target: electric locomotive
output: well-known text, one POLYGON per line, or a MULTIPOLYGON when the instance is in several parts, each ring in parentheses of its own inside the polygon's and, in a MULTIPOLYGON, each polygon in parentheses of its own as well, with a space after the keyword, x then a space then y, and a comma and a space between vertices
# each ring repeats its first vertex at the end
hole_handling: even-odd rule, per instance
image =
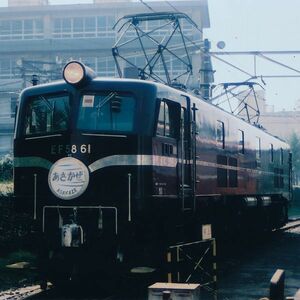
POLYGON ((201 224, 212 224, 214 234, 241 228, 251 228, 257 226, 266 229, 278 228, 287 221, 287 206, 290 194, 291 157, 286 143, 262 130, 187 92, 158 83, 132 79, 97 78, 92 70, 77 61, 71 61, 64 68, 62 81, 27 88, 21 93, 17 116, 14 143, 14 175, 15 195, 18 206, 30 213, 40 234, 38 242, 46 276, 55 282, 66 280, 93 271, 100 273, 128 271, 141 266, 154 270, 160 265, 166 248, 174 243, 201 240, 201 224))

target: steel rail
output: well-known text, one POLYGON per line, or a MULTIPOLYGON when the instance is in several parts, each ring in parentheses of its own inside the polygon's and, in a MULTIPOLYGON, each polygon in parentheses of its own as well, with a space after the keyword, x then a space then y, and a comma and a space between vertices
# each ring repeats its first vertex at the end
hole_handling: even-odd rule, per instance
POLYGON ((6 291, 0 292, 0 299, 13 300, 20 300, 29 299, 35 297, 40 294, 44 292, 40 287, 39 285, 33 285, 35 286, 30 286, 6 291), (6 298, 1 298, 4 296, 6 298))
POLYGON ((298 218, 294 220, 288 220, 291 221, 282 227, 277 229, 272 230, 274 231, 272 232, 282 232, 299 227, 300 227, 300 218, 298 218))

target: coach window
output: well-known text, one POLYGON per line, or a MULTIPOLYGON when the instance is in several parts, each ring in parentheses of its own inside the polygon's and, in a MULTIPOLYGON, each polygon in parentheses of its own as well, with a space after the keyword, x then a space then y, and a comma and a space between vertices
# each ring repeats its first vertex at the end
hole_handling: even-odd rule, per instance
POLYGON ((239 143, 238 145, 239 153, 244 154, 244 131, 242 130, 238 130, 239 136, 239 143))
POLYGON ((224 124, 223 122, 218 120, 217 122, 216 135, 216 140, 219 145, 224 149, 225 147, 225 133, 224 124))
POLYGON ((259 160, 261 159, 261 139, 258 137, 256 137, 256 159, 259 160))
POLYGON ((270 162, 273 163, 274 161, 274 149, 273 144, 270 144, 270 162))
POLYGON ((163 101, 160 102, 159 117, 158 115, 157 132, 156 130, 157 135, 175 138, 178 137, 179 127, 180 106, 175 103, 163 101))

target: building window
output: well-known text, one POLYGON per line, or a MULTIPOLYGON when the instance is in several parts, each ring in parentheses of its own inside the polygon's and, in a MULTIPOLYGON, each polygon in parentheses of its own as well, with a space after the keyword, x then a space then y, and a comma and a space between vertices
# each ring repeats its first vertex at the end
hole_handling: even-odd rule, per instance
POLYGON ((242 130, 238 130, 239 138, 238 149, 239 153, 244 154, 244 131, 242 130))
POLYGON ((105 31, 106 29, 106 16, 99 16, 97 19, 97 30, 98 32, 105 31))
POLYGON ((29 37, 32 33, 33 35, 33 20, 29 19, 28 20, 24 20, 24 31, 25 39, 29 37))
POLYGON ((95 37, 96 35, 96 18, 92 17, 87 17, 89 18, 84 18, 84 36, 87 37, 95 37))
POLYGON ((13 20, 6 20, 0 21, 0 40, 14 40, 35 39, 39 39, 43 38, 43 33, 44 29, 42 17, 38 19, 27 19, 19 20, 21 19, 13 20))
POLYGON ((56 34, 60 33, 61 31, 61 19, 54 19, 53 24, 54 29, 53 27, 53 33, 56 34))
POLYGON ((110 15, 108 16, 99 16, 85 17, 63 18, 55 18, 53 21, 53 37, 58 39, 63 38, 89 38, 98 36, 101 37, 114 37, 115 33, 113 29, 112 29, 115 23, 115 15, 110 15))
POLYGON ((0 61, 0 78, 3 79, 7 79, 12 78, 13 70, 12 59, 10 58, 1 58, 0 61))
POLYGON ((11 35, 15 36, 16 39, 22 39, 22 21, 20 20, 14 20, 16 21, 11 21, 11 35))
POLYGON ((34 29, 36 34, 42 34, 44 30, 43 21, 42 19, 35 19, 34 22, 34 29))
POLYGON ((11 135, 6 134, 2 134, 1 136, 0 134, 0 152, 1 156, 8 153, 12 150, 13 140, 13 136, 11 135))
POLYGON ((89 67, 93 70, 96 71, 96 57, 85 57, 81 59, 81 62, 85 64, 85 65, 89 67))
POLYGON ((11 28, 10 24, 12 23, 8 20, 5 20, 0 22, 0 34, 1 40, 6 40, 10 39, 11 28))
POLYGON ((216 140, 219 145, 224 149, 225 147, 225 132, 224 123, 221 121, 217 121, 216 134, 216 140))
MULTIPOLYGON (((108 58, 103 55, 103 57, 99 57, 91 56, 87 57, 83 55, 82 56, 81 53, 77 56, 72 56, 72 59, 78 60, 94 70, 97 74, 99 76, 111 77, 115 77, 117 73, 116 67, 113 58, 108 58)), ((63 61, 70 61, 70 56, 61 57, 63 61)))
POLYGON ((72 36, 72 23, 70 18, 65 18, 61 20, 62 38, 67 38, 72 36))
POLYGON ((83 18, 74 18, 73 21, 73 36, 76 37, 83 37, 84 27, 84 25, 83 18))
POLYGON ((99 58, 101 57, 97 58, 97 67, 95 70, 99 76, 115 76, 116 74, 116 67, 113 61, 113 59, 107 58, 99 58))
POLYGON ((97 32, 98 36, 103 36, 104 33, 104 36, 111 35, 114 33, 113 27, 116 21, 114 15, 110 15, 106 16, 98 16, 97 19, 97 32))

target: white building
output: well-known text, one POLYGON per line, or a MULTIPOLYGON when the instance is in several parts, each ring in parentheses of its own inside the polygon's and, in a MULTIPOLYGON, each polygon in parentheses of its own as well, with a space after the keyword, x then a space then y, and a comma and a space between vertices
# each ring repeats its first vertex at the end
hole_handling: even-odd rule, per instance
MULTIPOLYGON (((138 1, 120 0, 94 0, 94 4, 60 5, 48 5, 48 0, 8 0, 8 7, 0 7, 0 107, 3 108, 0 112, 0 156, 11 150, 12 141, 14 105, 11 104, 11 100, 16 98, 15 92, 20 92, 22 88, 29 85, 32 74, 38 74, 42 82, 61 78, 61 66, 70 59, 78 59, 94 69, 101 76, 116 76, 116 69, 111 54, 111 49, 119 34, 112 28, 118 19, 128 14, 150 12, 148 8, 138 1)), ((192 20, 196 22, 200 31, 187 24, 182 30, 194 40, 203 41, 202 29, 210 26, 207 0, 183 0, 181 1, 157 1, 148 3, 154 11, 174 11, 173 6, 179 11, 187 14, 192 20)), ((201 65, 201 58, 199 54, 195 54, 192 58, 195 80, 199 77, 198 71, 201 65)), ((179 66, 171 62, 171 70, 176 72, 179 66)))

